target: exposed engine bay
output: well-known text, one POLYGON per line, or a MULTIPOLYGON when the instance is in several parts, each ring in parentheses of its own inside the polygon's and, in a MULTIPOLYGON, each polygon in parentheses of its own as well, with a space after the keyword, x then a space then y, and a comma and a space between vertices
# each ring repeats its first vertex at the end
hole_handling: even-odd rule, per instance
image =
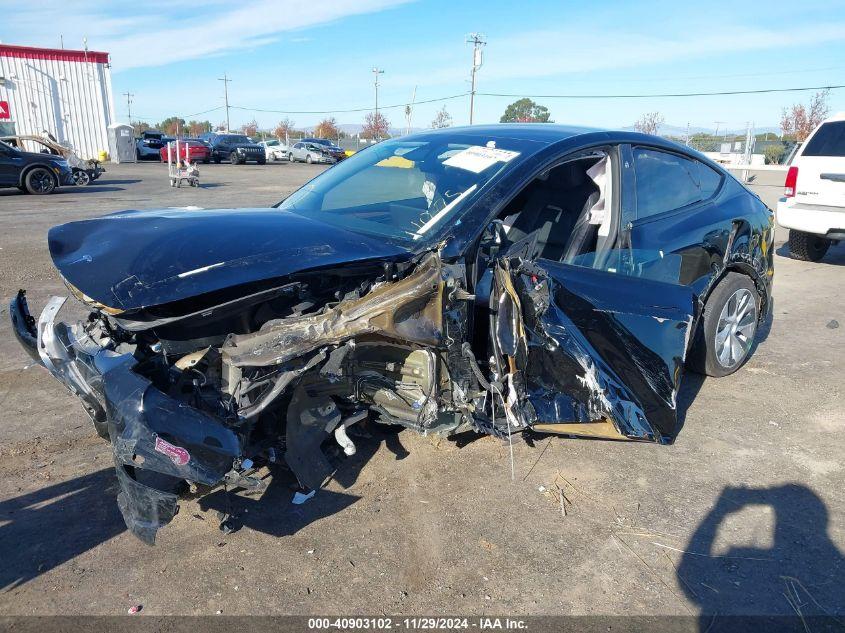
POLYGON ((345 429, 363 420, 406 427, 421 433, 449 434, 470 429, 502 435, 528 426, 522 413, 501 413, 515 403, 512 381, 503 381, 496 368, 508 364, 503 360, 481 369, 467 339, 467 316, 472 295, 465 288, 463 265, 444 265, 436 252, 428 252, 410 262, 299 275, 281 287, 246 297, 233 309, 228 305, 210 307, 186 316, 161 311, 111 314, 104 308, 91 312, 86 322, 72 326, 52 322, 65 300, 55 298, 42 313, 36 332, 22 293, 12 315, 42 341, 38 352, 43 363, 81 398, 100 435, 112 440, 122 491, 118 501, 129 526, 140 538, 153 543, 155 532, 175 510, 175 493, 184 482, 213 486, 221 482, 244 488, 260 488, 263 482, 249 475, 257 464, 284 460, 305 490, 319 489, 334 472, 320 446, 332 436, 347 456, 357 449, 345 429), (158 507, 154 516, 145 515, 140 508, 158 507), (156 474, 154 486, 149 486, 148 470, 156 474))

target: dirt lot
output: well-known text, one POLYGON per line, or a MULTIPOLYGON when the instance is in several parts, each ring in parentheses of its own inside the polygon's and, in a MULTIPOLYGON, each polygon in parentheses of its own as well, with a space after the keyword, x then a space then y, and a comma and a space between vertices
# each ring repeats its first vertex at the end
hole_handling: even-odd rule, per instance
MULTIPOLYGON (((222 507, 221 495, 183 503, 179 514, 151 549, 127 533, 115 503, 116 486, 108 446, 96 437, 80 405, 41 368, 30 366, 11 334, 5 304, 0 312, 0 614, 121 614, 137 603, 149 614, 418 613, 655 614, 845 612, 845 460, 845 295, 842 291, 845 244, 832 249, 822 263, 809 264, 787 259, 780 237, 776 265, 774 321, 753 357, 735 376, 719 380, 687 375, 683 397, 684 428, 673 446, 550 438, 514 446, 516 480, 511 482, 508 446, 487 436, 460 444, 420 437, 406 431, 362 440, 359 454, 345 462, 333 483, 304 506, 292 506, 289 485, 281 476, 261 498, 236 500, 245 527, 229 536, 218 532, 214 509, 222 507), (557 493, 560 486, 566 498, 564 517, 557 493)), ((169 189, 162 165, 112 166, 96 185, 40 198, 0 190, 0 296, 8 297, 24 286, 37 310, 51 293, 65 293, 47 254, 46 231, 50 226, 119 209, 196 205, 204 207, 261 206, 273 203, 320 170, 309 165, 205 166, 200 189, 169 189)), ((762 173, 753 186, 773 206, 782 176, 762 173)))

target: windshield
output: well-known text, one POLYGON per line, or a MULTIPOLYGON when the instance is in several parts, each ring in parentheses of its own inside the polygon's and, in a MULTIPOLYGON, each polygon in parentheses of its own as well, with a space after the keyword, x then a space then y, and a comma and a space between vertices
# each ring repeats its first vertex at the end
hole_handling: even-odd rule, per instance
POLYGON ((407 140, 388 140, 359 152, 312 180, 277 206, 281 209, 361 232, 407 241, 428 239, 457 218, 466 200, 524 152, 532 142, 509 139, 498 141, 476 137, 434 134, 427 136, 416 136, 407 140))
POLYGON ((221 142, 230 143, 253 143, 244 135, 222 135, 218 138, 221 142))

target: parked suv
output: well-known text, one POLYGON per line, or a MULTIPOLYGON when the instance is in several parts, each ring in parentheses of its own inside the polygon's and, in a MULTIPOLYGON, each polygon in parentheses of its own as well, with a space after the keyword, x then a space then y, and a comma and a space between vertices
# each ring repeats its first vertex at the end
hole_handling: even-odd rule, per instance
POLYGON ((22 192, 38 195, 53 193, 58 186, 74 184, 72 169, 65 158, 49 154, 26 152, 0 141, 0 187, 18 187, 22 192))
POLYGON ((845 111, 826 120, 809 136, 793 159, 786 178, 784 196, 778 203, 777 220, 782 227, 789 229, 789 247, 792 257, 802 260, 819 261, 825 254, 831 244, 845 239, 845 111))
POLYGON ((264 147, 251 141, 244 134, 217 134, 208 138, 211 148, 211 159, 216 163, 226 160, 232 164, 243 164, 249 161, 254 161, 260 164, 266 164, 266 157, 264 147))

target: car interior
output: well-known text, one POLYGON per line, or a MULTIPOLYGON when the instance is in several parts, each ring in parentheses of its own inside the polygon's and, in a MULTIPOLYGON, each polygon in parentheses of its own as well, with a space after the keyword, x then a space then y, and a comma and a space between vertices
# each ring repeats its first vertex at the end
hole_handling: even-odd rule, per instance
POLYGON ((536 239, 534 254, 541 258, 558 262, 591 266, 600 264, 614 245, 618 219, 613 211, 612 172, 613 162, 610 155, 604 152, 593 152, 588 155, 569 160, 542 172, 513 198, 499 215, 509 245, 536 239))

